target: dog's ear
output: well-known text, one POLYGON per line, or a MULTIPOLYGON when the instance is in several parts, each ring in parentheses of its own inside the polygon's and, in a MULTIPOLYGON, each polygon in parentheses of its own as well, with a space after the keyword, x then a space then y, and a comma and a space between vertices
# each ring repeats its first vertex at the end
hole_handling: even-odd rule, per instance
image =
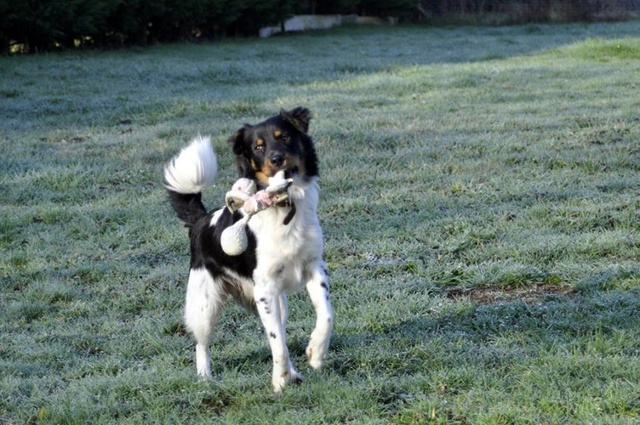
POLYGON ((236 132, 235 135, 231 136, 228 140, 229 145, 231 145, 233 153, 238 156, 241 156, 245 154, 247 148, 245 139, 245 135, 246 131, 250 126, 246 124, 236 132))
POLYGON ((236 157, 236 165, 239 176, 242 177, 253 178, 254 173, 251 168, 248 157, 250 156, 250 147, 246 139, 247 135, 247 130, 252 126, 245 124, 242 128, 237 131, 235 135, 231 136, 228 140, 228 142, 231 147, 233 152, 236 157))
POLYGON ((299 131, 303 133, 307 133, 309 128, 309 123, 312 117, 311 112, 307 108, 301 107, 296 107, 290 111, 286 111, 283 109, 280 110, 280 116, 291 124, 299 131))

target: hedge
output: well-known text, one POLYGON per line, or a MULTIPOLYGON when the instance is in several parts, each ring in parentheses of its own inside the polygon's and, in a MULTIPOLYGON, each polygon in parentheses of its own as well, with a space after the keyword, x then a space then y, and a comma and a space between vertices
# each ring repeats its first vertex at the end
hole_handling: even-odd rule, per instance
POLYGON ((0 0, 0 52, 13 51, 35 52, 74 47, 94 47, 103 48, 224 36, 256 35, 260 27, 277 24, 298 13, 325 14, 354 14, 383 17, 392 16, 405 20, 433 22, 454 17, 454 21, 475 23, 468 16, 502 16, 500 23, 513 23, 554 20, 554 16, 566 20, 588 20, 603 14, 636 11, 640 8, 640 0, 368 0, 0 0))
POLYGON ((5 52, 13 46, 19 46, 28 52, 35 52, 81 46, 106 47, 183 40, 202 37, 214 37, 226 35, 255 35, 261 26, 277 23, 281 18, 291 16, 301 8, 297 0, 0 0, 0 41, 5 52))

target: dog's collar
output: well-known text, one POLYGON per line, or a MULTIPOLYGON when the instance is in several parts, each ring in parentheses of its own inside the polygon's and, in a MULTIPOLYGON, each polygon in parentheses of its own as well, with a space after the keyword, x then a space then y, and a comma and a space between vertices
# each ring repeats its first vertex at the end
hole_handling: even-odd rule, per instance
POLYGON ((279 207, 290 206, 290 210, 286 216, 283 222, 284 225, 288 225, 291 221, 295 215, 296 211, 296 207, 294 203, 287 199, 287 200, 282 202, 281 204, 285 204, 287 205, 282 205, 278 204, 277 206, 279 207))

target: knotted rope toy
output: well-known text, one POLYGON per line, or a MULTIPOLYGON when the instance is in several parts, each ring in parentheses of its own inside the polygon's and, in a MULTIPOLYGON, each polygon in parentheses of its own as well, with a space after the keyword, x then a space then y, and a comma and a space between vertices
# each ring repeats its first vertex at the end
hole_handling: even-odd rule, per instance
POLYGON ((284 171, 280 171, 272 177, 268 179, 269 185, 266 189, 258 191, 254 181, 246 178, 242 178, 236 181, 231 190, 226 193, 225 199, 226 207, 233 213, 241 208, 243 208, 245 214, 243 218, 231 226, 228 227, 222 232, 220 240, 223 251, 230 256, 237 256, 244 252, 248 246, 248 240, 246 232, 246 227, 251 217, 259 212, 288 200, 289 197, 287 191, 293 180, 284 178, 284 171))

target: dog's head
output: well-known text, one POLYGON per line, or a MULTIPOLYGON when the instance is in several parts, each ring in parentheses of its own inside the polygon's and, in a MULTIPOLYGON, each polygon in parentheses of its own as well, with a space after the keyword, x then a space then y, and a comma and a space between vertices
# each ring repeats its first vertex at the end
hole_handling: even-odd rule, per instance
POLYGON ((246 177, 257 181, 259 185, 268 186, 268 177, 273 177, 278 171, 285 170, 285 177, 298 177, 306 180, 318 175, 317 159, 312 140, 307 134, 311 117, 310 111, 302 107, 298 107, 290 111, 281 110, 279 114, 255 125, 246 124, 230 138, 229 142, 236 157, 236 161, 240 177, 246 177))

